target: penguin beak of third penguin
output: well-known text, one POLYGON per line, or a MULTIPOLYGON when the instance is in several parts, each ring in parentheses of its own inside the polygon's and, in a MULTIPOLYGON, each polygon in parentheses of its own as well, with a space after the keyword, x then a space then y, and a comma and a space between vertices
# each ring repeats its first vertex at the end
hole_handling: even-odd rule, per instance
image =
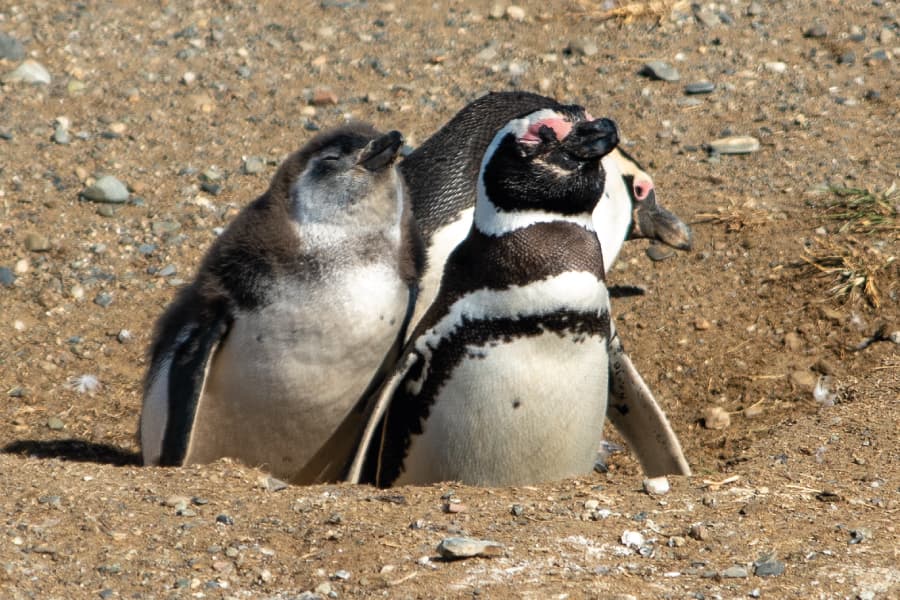
POLYGON ((371 141, 362 151, 357 161, 358 165, 372 172, 377 172, 391 165, 396 159, 404 140, 402 135, 399 131, 393 130, 371 141))
POLYGON ((633 207, 633 226, 629 239, 642 238, 656 239, 672 247, 682 250, 689 250, 692 245, 692 233, 688 225, 673 213, 658 204, 652 182, 649 178, 639 176, 630 181, 633 207))

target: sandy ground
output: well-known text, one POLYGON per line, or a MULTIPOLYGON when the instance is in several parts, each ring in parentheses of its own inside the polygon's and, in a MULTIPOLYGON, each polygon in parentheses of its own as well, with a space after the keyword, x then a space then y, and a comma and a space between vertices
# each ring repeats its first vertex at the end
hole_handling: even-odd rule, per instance
POLYGON ((897 139, 900 44, 896 2, 792 0, 691 5, 654 2, 663 12, 605 20, 601 2, 521 2, 516 10, 486 2, 62 2, 52 0, 0 6, 0 30, 22 44, 0 60, 0 76, 30 58, 48 69, 50 84, 3 83, 0 92, 0 387, 0 512, 0 595, 4 598, 509 598, 900 598, 900 448, 900 351, 890 340, 853 349, 878 331, 900 331, 897 195, 887 192, 900 173, 897 139), (628 148, 654 176, 661 201, 694 225, 695 249, 656 263, 645 257, 646 241, 629 244, 608 279, 626 293, 615 299, 614 312, 628 351, 670 415, 695 472, 660 498, 642 492, 640 468, 627 452, 612 454, 609 473, 534 487, 486 490, 452 485, 381 490, 343 485, 281 488, 260 471, 227 461, 183 469, 143 469, 136 460, 140 385, 153 322, 234 212, 264 190, 279 161, 314 134, 351 116, 403 131, 415 145, 467 103, 485 91, 514 88, 544 92, 618 120, 628 148), (500 555, 446 563, 437 556, 437 543, 457 534, 501 543, 500 555), (131 188, 128 203, 113 205, 84 201, 78 195, 101 174, 113 175, 131 188), (747 156, 710 156, 704 144, 728 135, 753 135, 762 147, 747 156), (664 60, 681 72, 679 82, 656 81, 637 74, 649 60, 664 60), (861 205, 863 194, 840 198, 827 187, 870 189, 883 203, 861 205), (727 427, 711 430, 703 415, 713 406, 730 414, 727 427), (686 96, 683 86, 705 79, 717 85, 709 95, 686 96), (877 296, 864 297, 865 276, 877 287, 877 296), (101 387, 87 391, 84 374, 96 377, 101 387), (835 297, 834 287, 847 284, 851 294, 835 297))

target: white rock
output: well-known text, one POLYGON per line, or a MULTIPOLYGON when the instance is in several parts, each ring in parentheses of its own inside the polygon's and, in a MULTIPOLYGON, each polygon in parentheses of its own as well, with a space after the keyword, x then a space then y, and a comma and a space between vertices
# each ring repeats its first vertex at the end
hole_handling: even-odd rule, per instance
POLYGON ((506 8, 506 15, 510 20, 515 21, 524 21, 526 15, 525 10, 521 7, 515 5, 511 5, 506 8))
POLYGON ((659 476, 661 477, 647 478, 643 479, 643 488, 648 494, 657 495, 662 495, 668 493, 670 490, 669 482, 665 476, 659 476))
POLYGON ((24 61, 19 67, 3 76, 1 80, 5 83, 22 82, 36 84, 42 84, 49 85, 51 82, 51 76, 45 67, 36 61, 30 59, 24 61))
POLYGON ((636 531, 627 530, 623 532, 620 540, 623 546, 638 549, 645 543, 645 538, 641 533, 636 531))
POLYGON ((784 73, 787 69, 786 63, 778 61, 765 62, 764 65, 765 69, 773 73, 780 74, 784 73))

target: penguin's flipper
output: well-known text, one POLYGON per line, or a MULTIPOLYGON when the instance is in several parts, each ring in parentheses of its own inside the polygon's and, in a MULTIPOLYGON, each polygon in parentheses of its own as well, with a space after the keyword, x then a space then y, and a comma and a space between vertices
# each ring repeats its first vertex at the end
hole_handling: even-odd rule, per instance
POLYGON ((657 477, 667 475, 691 475, 690 468, 682 451, 680 443, 665 414, 624 350, 617 333, 613 333, 609 346, 609 369, 610 373, 607 417, 637 457, 647 477, 657 477))
POLYGON ((161 363, 146 395, 141 422, 142 451, 146 463, 167 466, 180 466, 184 464, 195 428, 195 422, 210 366, 217 349, 227 336, 231 320, 225 315, 221 315, 216 319, 201 326, 195 323, 184 327, 177 337, 171 350, 160 357, 161 363))
POLYGON ((380 476, 382 469, 382 459, 385 443, 384 434, 387 425, 388 409, 396 391, 410 370, 421 357, 415 352, 405 351, 393 374, 369 400, 364 413, 367 417, 366 424, 355 455, 346 477, 346 481, 352 483, 370 483, 380 486, 380 476))

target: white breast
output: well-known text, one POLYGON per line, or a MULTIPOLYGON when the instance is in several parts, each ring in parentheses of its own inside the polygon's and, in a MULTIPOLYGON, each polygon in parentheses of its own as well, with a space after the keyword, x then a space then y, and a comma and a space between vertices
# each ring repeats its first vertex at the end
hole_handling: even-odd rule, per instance
POLYGON ((398 484, 455 480, 478 485, 523 485, 589 473, 593 467, 606 413, 607 372, 606 338, 592 335, 577 343, 553 332, 503 343, 468 349, 480 358, 462 361, 440 392, 431 409, 422 435, 414 436, 398 484))
POLYGON ((365 389, 397 337, 407 306, 407 288, 393 270, 379 264, 342 271, 335 279, 310 286, 288 285, 274 292, 274 301, 260 311, 240 314, 214 360, 197 416, 198 429, 188 453, 188 462, 205 462, 224 455, 236 456, 253 465, 264 466, 276 475, 288 479, 308 460, 335 429, 365 389))

